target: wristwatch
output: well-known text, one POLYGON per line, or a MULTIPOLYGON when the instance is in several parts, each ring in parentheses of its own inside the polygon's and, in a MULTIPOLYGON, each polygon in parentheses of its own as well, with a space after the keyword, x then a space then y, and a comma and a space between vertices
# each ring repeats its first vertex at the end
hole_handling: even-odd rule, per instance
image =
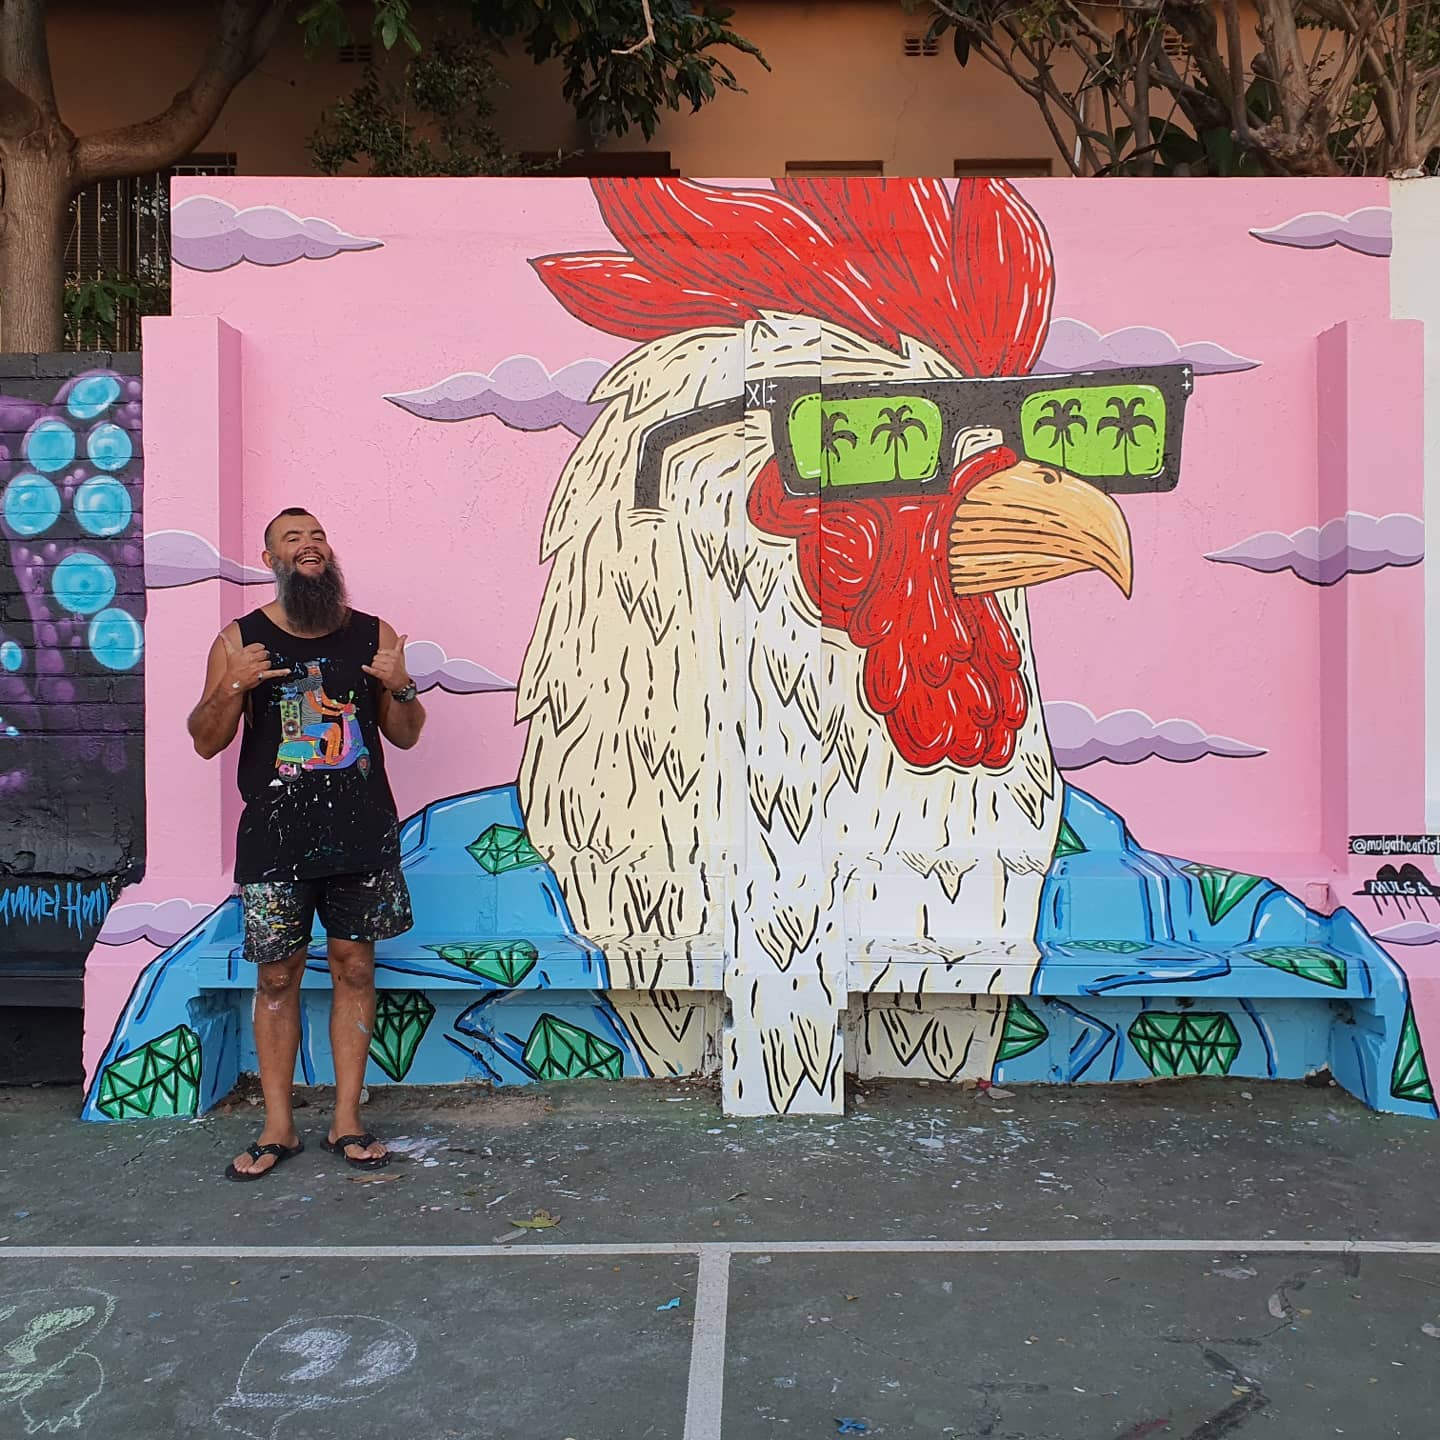
POLYGON ((396 703, 405 704, 413 702, 417 696, 417 686, 413 680, 400 690, 388 692, 396 703))

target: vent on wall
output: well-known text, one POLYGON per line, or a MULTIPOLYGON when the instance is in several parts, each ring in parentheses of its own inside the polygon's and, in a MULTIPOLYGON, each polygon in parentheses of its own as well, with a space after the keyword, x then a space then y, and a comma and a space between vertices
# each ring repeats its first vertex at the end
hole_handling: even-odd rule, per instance
POLYGON ((1166 26, 1162 32, 1162 48, 1164 53, 1172 59, 1178 60, 1185 59, 1187 55, 1186 44, 1183 36, 1174 27, 1166 26))
POLYGON ((338 62, 342 64, 359 65, 370 65, 373 60, 373 46, 369 43, 352 43, 338 47, 337 54, 338 62))
POLYGON ((938 36, 918 33, 907 33, 903 40, 903 54, 908 58, 934 57, 940 54, 940 44, 938 36))

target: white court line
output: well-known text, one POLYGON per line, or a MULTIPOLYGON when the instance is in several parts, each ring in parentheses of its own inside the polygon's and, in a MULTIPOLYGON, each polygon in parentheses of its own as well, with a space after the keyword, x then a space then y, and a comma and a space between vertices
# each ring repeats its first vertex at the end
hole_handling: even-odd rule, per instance
POLYGON ((1055 1239, 938 1240, 683 1242, 568 1244, 338 1246, 323 1245, 243 1245, 19 1246, 0 1243, 0 1259, 56 1260, 131 1259, 253 1260, 258 1259, 422 1260, 429 1259, 594 1258, 692 1255, 701 1257, 749 1255, 952 1254, 958 1255, 1091 1253, 1358 1254, 1440 1256, 1440 1241, 1258 1238, 1242 1239, 1201 1239, 1121 1238, 1055 1239))
POLYGON ((696 1293, 684 1436, 684 1440, 721 1440, 721 1421, 724 1384, 726 1328, 727 1324, 730 1256, 718 1246, 701 1251, 696 1293))

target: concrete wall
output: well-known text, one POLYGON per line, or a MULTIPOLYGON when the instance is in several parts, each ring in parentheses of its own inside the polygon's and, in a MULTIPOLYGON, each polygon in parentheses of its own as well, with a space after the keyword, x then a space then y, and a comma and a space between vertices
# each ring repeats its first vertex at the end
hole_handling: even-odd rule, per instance
POLYGON ((143 660, 144 615, 141 405, 138 355, 6 356, 0 374, 0 704, 0 1005, 18 1000, 78 1002, 82 964, 121 885, 140 879, 145 863, 143 660))
MULTIPOLYGON (((1155 1074, 1301 1075, 1326 1066, 1373 1105, 1433 1115, 1421 1041, 1436 1045, 1439 881, 1425 828, 1423 325, 1424 291, 1391 269, 1391 223, 1432 225, 1440 188, 1420 185, 1393 218, 1384 182, 980 183, 386 182, 240 179, 177 188, 175 316, 149 323, 150 743, 150 874, 116 911, 87 978, 89 1115, 201 1109, 251 1057, 229 868, 237 806, 228 767, 196 760, 182 732, 214 631, 268 596, 259 529, 282 505, 309 504, 324 519, 362 605, 405 632, 432 718, 421 748, 393 759, 417 929, 381 947, 383 1005, 371 1081, 672 1074, 721 1064, 731 1111, 835 1108, 843 1072, 989 1081, 1126 1079, 1155 1074), (185 1080, 164 1094, 136 1079, 157 1056, 185 1080), (934 381, 1008 376, 1003 388, 934 381), (791 413, 783 386, 818 397, 791 413)), ((309 1011, 302 1074, 325 1076, 323 1008, 309 1011)))

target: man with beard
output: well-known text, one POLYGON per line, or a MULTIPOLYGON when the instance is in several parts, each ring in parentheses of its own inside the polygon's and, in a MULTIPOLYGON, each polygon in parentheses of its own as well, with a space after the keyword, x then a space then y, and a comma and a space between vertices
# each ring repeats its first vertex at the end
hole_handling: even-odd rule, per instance
POLYGON ((333 990, 330 1029, 336 1084, 335 1110, 325 1147, 359 1169, 386 1165, 388 1152, 360 1123, 360 1097, 375 1011, 374 943, 412 927, 409 892, 400 868, 397 813, 386 775, 380 737, 405 750, 417 743, 426 715, 405 667, 405 639, 383 620, 350 608, 342 572, 320 524, 307 510, 283 510, 266 528, 264 560, 277 577, 277 599, 225 627, 210 649, 204 696, 187 723, 198 754, 210 759, 228 747, 244 719, 237 779, 245 804, 238 831, 234 877, 242 892, 245 958, 258 966, 254 1032, 266 1109, 262 1134, 225 1171, 230 1180, 255 1181, 304 1148, 294 1125, 291 1094, 300 1034, 300 988, 315 914, 326 932, 333 990))

